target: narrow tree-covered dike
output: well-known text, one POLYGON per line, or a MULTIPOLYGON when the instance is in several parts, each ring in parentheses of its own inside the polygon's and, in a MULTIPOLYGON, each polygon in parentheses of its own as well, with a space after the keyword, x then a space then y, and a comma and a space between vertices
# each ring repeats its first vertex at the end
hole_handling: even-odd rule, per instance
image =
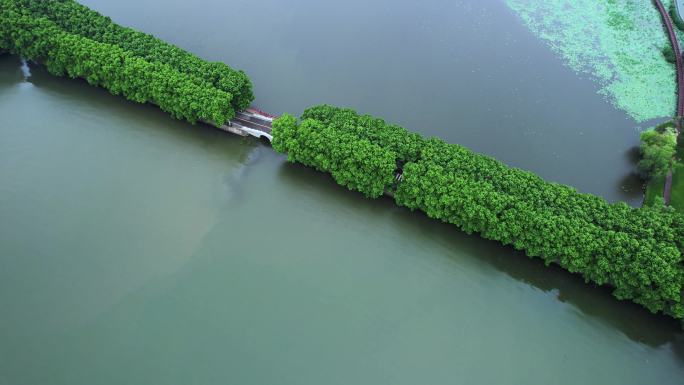
MULTIPOLYGON (((634 209, 623 203, 610 204, 600 197, 580 193, 567 186, 547 182, 530 172, 508 167, 492 158, 477 154, 461 146, 422 136, 374 117, 359 114, 349 109, 322 105, 307 109, 299 120, 286 114, 273 122, 273 149, 287 154, 289 159, 331 174, 337 183, 375 199, 388 192, 400 206, 423 211, 429 216, 457 226, 466 233, 475 233, 562 267, 571 272, 581 274, 587 282, 613 287, 616 298, 632 300, 653 312, 661 312, 678 319, 684 319, 683 284, 684 216, 663 205, 634 209)), ((223 125, 253 101, 251 83, 242 71, 236 71, 221 63, 210 63, 156 38, 115 24, 109 19, 71 0, 0 0, 0 49, 44 65, 51 74, 78 78, 139 103, 153 103, 176 118, 192 122, 205 121, 223 125)))
POLYGON ((89 84, 105 88, 115 95, 121 95, 132 101, 153 103, 176 118, 194 123, 198 121, 214 122, 219 126, 233 118, 236 110, 244 109, 253 99, 250 80, 240 71, 235 71, 223 64, 207 62, 193 55, 150 36, 113 24, 108 18, 92 16, 96 13, 86 9, 73 1, 28 1, 0 0, 0 46, 12 53, 45 65, 48 71, 54 75, 85 79, 89 84), (52 19, 32 11, 34 7, 38 9, 46 8, 51 9, 52 19), (66 29, 60 26, 65 24, 73 26, 66 29), (89 38, 88 34, 98 38, 89 38), (74 14, 72 8, 78 11, 74 14))
POLYGON ((467 233, 477 233, 487 239, 495 240, 523 251, 529 256, 542 258, 546 264, 555 263, 573 273, 580 273, 587 282, 613 287, 616 298, 632 300, 654 312, 659 311, 679 319, 684 318, 684 307, 682 303, 684 269, 681 256, 684 231, 684 217, 666 207, 632 208, 623 203, 610 204, 600 197, 579 193, 568 186, 547 182, 530 172, 509 167, 492 158, 475 153, 461 146, 447 143, 437 138, 424 138, 401 127, 367 115, 359 115, 352 110, 323 105, 306 109, 299 122, 292 116, 284 115, 273 122, 273 146, 276 151, 287 153, 289 161, 301 163, 331 174, 338 183, 369 197, 378 197, 389 190, 398 205, 423 211, 430 217, 454 224, 467 233))
POLYGON ((47 19, 65 32, 92 40, 98 43, 116 45, 131 55, 151 63, 157 63, 167 65, 180 73, 207 83, 232 95, 231 104, 236 111, 244 110, 249 107, 254 98, 251 81, 243 71, 235 70, 220 62, 209 62, 193 54, 148 34, 124 27, 112 22, 110 18, 102 15, 72 0, 15 0, 16 6, 33 17, 47 19))

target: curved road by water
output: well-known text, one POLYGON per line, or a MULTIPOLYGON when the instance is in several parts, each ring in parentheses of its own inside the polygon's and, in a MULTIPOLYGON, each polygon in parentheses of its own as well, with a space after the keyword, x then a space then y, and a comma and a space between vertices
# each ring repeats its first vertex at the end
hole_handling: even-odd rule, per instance
MULTIPOLYGON (((677 94, 676 123, 677 137, 681 131, 681 118, 684 114, 684 100, 682 99, 684 84, 684 71, 681 53, 676 34, 669 14, 660 0, 654 0, 663 20, 665 26, 668 32, 669 37, 674 53, 677 78, 677 94)), ((666 177, 663 196, 666 204, 669 204, 670 200, 670 194, 672 182, 672 170, 670 169, 666 177)))
MULTIPOLYGON (((684 66, 682 60, 681 52, 673 24, 668 12, 660 0, 654 0, 655 3, 663 19, 664 24, 668 32, 669 37, 675 56, 675 63, 677 75, 677 83, 678 97, 676 114, 679 119, 684 113, 684 101, 681 97, 684 85, 684 66)), ((678 129, 680 128, 680 123, 678 118, 678 129)))

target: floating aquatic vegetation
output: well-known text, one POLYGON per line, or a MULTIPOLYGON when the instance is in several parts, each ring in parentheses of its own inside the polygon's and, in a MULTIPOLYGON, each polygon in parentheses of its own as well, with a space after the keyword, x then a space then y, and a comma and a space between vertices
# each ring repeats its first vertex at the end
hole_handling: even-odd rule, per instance
MULTIPOLYGON (((575 71, 592 75, 600 85, 600 93, 618 108, 625 111, 638 122, 673 115, 676 103, 674 66, 666 61, 661 50, 670 43, 663 29, 660 16, 651 0, 505 0, 509 7, 516 12, 531 31, 549 44, 568 64, 575 71)), ((663 0, 665 6, 670 7, 672 0, 663 0)))

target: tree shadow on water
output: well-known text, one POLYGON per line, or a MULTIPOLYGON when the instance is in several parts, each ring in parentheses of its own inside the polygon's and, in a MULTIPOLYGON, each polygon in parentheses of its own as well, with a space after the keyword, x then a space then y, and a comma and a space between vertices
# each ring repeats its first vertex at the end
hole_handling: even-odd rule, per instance
POLYGON ((14 84, 20 83, 23 81, 23 77, 21 69, 21 62, 19 57, 13 55, 7 54, 0 54, 0 87, 6 86, 10 86, 14 84))
MULTIPOLYGON (((115 128, 123 127, 127 130, 141 132, 147 135, 163 135, 168 139, 205 149, 207 154, 224 157, 228 160, 236 159, 243 164, 258 142, 225 132, 206 124, 198 123, 194 125, 186 121, 176 119, 153 104, 133 102, 120 95, 115 95, 103 88, 90 85, 83 79, 54 76, 48 72, 44 66, 30 62, 28 64, 31 75, 27 80, 42 93, 49 95, 53 100, 59 101, 60 109, 69 114, 84 116, 93 126, 108 126, 112 121, 115 128)), ((13 67, 21 77, 20 58, 10 55, 0 56, 0 76, 4 67, 13 67)))
POLYGON ((558 300, 571 305, 582 313, 616 329, 632 340, 655 348, 672 343, 673 352, 684 362, 684 334, 680 322, 662 314, 652 314, 646 309, 627 300, 621 301, 612 296, 611 289, 584 282, 581 276, 570 273, 556 265, 545 266, 541 259, 528 257, 523 253, 498 243, 481 238, 477 235, 467 235, 455 226, 431 218, 419 211, 412 212, 405 208, 397 206, 392 199, 386 197, 375 200, 365 199, 359 194, 336 184, 329 175, 295 164, 282 164, 277 176, 283 183, 292 184, 309 189, 318 189, 317 193, 334 200, 341 205, 353 205, 369 212, 369 215, 386 215, 400 224, 396 228, 408 237, 420 242, 439 242, 449 249, 462 251, 472 257, 487 263, 506 275, 532 286, 544 292, 553 293, 558 300))
POLYGON ((485 261, 510 277, 530 285, 545 292, 554 293, 558 300, 572 305, 584 314, 600 320, 619 330, 632 340, 655 347, 674 341, 679 336, 684 336, 682 329, 678 321, 664 315, 652 314, 646 309, 629 301, 621 301, 612 296, 610 289, 585 282, 581 276, 569 272, 556 265, 545 266, 541 259, 528 257, 524 253, 498 243, 481 238, 477 234, 469 235, 462 232, 455 226, 432 219, 421 212, 402 209, 397 215, 398 219, 414 226, 415 232, 428 231, 431 239, 437 239, 450 245, 465 251, 476 258, 485 261))
POLYGON ((641 158, 640 150, 639 146, 634 146, 625 151, 625 156, 629 162, 631 164, 635 166, 635 168, 637 164, 641 158))
POLYGON ((641 206, 644 194, 643 188, 644 182, 637 173, 637 165, 641 157, 639 147, 636 145, 625 151, 625 157, 630 164, 633 165, 633 171, 624 175, 623 177, 618 180, 616 188, 628 203, 629 203, 633 206, 637 207, 641 206))
POLYGON ((644 182, 636 172, 632 172, 624 175, 623 177, 619 179, 616 188, 620 191, 627 203, 632 205, 634 207, 641 207, 644 196, 644 182))
POLYGON ((377 215, 387 214, 387 210, 398 209, 393 200, 385 197, 377 199, 367 199, 361 194, 355 191, 352 191, 336 183, 331 175, 316 170, 297 163, 283 162, 277 173, 279 181, 295 187, 303 191, 311 191, 315 194, 325 196, 328 200, 333 200, 341 206, 348 205, 359 207, 365 211, 377 215))

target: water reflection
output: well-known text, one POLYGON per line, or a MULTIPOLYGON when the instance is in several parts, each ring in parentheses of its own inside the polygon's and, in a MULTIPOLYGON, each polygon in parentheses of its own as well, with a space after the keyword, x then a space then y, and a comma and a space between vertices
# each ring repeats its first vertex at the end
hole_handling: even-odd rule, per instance
POLYGON ((8 86, 13 84, 20 83, 22 79, 22 74, 19 68, 20 64, 19 58, 15 56, 7 54, 2 54, 0 57, 0 93, 8 92, 8 86))
POLYGON ((151 104, 142 104, 129 101, 119 96, 110 94, 107 90, 90 86, 84 79, 73 79, 53 76, 42 66, 29 62, 27 65, 29 69, 31 84, 52 97, 48 102, 60 104, 64 113, 78 115, 102 124, 108 126, 115 122, 137 122, 133 125, 127 125, 128 129, 136 130, 140 135, 167 135, 171 134, 176 141, 204 150, 207 156, 215 156, 219 154, 233 160, 237 156, 240 162, 246 165, 252 149, 258 146, 257 141, 227 133, 210 126, 200 123, 193 125, 185 121, 178 120, 151 104), (246 151, 216 151, 216 147, 231 145, 237 145, 246 151))
POLYGON ((430 218, 419 211, 412 212, 406 208, 397 207, 391 199, 366 200, 360 195, 336 184, 330 176, 304 167, 299 164, 282 164, 278 172, 279 180, 285 183, 320 190, 320 194, 340 205, 362 206, 371 215, 382 215, 390 211, 392 220, 397 222, 397 229, 417 243, 436 242, 447 245, 446 249, 463 251, 474 258, 483 261, 516 280, 524 282, 556 297, 558 301, 571 304, 585 315, 596 319, 618 330, 632 340, 653 347, 660 347, 669 343, 681 350, 684 339, 684 335, 679 322, 667 316, 651 314, 645 308, 628 301, 620 301, 613 297, 609 289, 588 284, 578 275, 571 274, 556 265, 546 267, 540 259, 532 259, 520 252, 474 235, 470 236, 460 231, 454 226, 430 218))
MULTIPOLYGON (((616 187, 628 200, 637 202, 643 199, 644 191, 644 182, 638 174, 637 171, 637 164, 641 157, 639 147, 637 146, 633 146, 624 152, 625 157, 629 164, 633 165, 633 171, 624 175, 621 179, 617 180, 616 187)), ((640 207, 640 202, 635 205, 640 207)))
POLYGON ((680 333, 679 333, 676 338, 674 342, 672 344, 672 349, 673 351, 682 362, 684 362, 684 336, 680 333))

